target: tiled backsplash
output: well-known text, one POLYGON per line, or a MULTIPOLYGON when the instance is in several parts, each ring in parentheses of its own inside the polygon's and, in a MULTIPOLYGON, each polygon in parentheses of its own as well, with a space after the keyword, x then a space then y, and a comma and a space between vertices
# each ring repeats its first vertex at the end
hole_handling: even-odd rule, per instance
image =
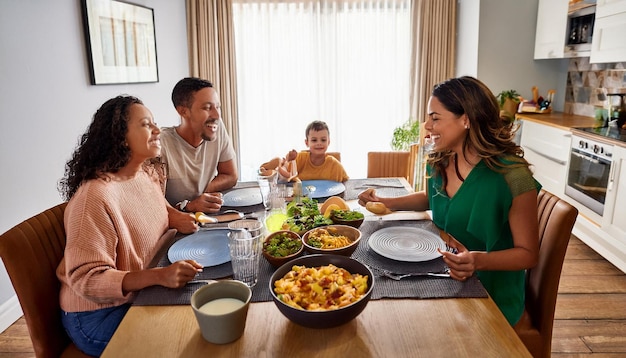
POLYGON ((609 92, 626 91, 626 62, 614 63, 590 64, 588 57, 570 59, 566 89, 564 112, 574 114, 585 116, 594 117, 596 106, 603 107, 605 102, 601 101, 598 96, 604 88, 609 92))

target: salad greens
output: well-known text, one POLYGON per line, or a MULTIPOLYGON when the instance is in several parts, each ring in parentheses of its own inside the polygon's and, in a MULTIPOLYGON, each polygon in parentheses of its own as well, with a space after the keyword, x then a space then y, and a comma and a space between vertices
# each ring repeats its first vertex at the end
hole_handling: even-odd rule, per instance
POLYGON ((358 211, 344 210, 332 210, 331 215, 333 217, 336 219, 347 221, 355 220, 359 220, 364 218, 364 214, 358 211))
POLYGON ((302 241, 289 235, 286 233, 279 233, 274 236, 264 243, 264 248, 267 253, 271 256, 278 257, 283 257, 288 256, 295 253, 299 251, 302 245, 302 241))
POLYGON ((287 225, 287 229, 293 231, 300 233, 304 232, 316 227, 334 224, 332 220, 323 216, 320 212, 316 200, 305 197, 303 197, 300 203, 293 201, 287 205, 287 213, 288 217, 285 222, 284 229, 287 225))

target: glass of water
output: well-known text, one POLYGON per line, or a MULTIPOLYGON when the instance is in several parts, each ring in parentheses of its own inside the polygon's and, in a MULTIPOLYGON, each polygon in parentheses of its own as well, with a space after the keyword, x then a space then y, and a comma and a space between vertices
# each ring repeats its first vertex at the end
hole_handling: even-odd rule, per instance
POLYGON ((230 231, 228 235, 229 239, 229 247, 233 272, 233 278, 243 282, 251 288, 255 286, 258 280, 259 265, 262 254, 262 249, 264 234, 263 226, 261 222, 254 220, 244 220, 249 222, 250 227, 241 227, 241 225, 236 225, 237 221, 229 224, 230 231))

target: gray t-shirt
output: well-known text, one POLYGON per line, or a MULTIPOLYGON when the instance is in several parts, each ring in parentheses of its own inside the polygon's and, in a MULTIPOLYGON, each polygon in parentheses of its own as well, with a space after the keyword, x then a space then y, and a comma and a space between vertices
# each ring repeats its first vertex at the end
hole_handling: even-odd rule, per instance
POLYGON ((174 127, 162 128, 160 138, 162 147, 161 152, 162 161, 166 163, 167 172, 166 193, 166 198, 172 206, 185 199, 191 200, 203 193, 210 182, 217 174, 217 163, 235 159, 235 154, 230 137, 220 120, 217 136, 213 141, 205 141, 196 148, 187 143, 176 131, 174 127))

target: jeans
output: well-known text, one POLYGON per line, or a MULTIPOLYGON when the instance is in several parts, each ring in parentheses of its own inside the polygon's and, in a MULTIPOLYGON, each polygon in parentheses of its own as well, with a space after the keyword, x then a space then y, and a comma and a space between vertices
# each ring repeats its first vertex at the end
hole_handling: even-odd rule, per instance
POLYGON ((94 356, 100 356, 123 318, 130 307, 130 303, 118 306, 91 311, 77 312, 67 312, 61 311, 62 319, 62 323, 67 333, 76 346, 86 354, 94 356))

